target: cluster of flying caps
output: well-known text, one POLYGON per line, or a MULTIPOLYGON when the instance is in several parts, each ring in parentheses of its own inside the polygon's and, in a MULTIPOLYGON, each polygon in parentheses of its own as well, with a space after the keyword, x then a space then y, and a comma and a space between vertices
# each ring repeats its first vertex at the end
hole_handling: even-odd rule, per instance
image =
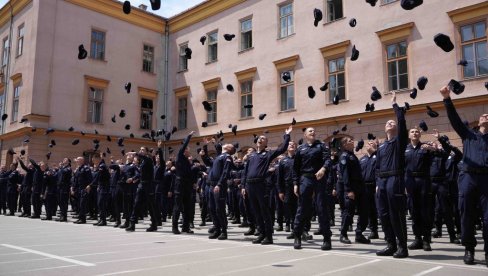
POLYGON ((374 103, 372 103, 370 104, 369 102, 366 104, 365 111, 369 112, 373 112, 375 109, 374 103))
POLYGON ((227 41, 233 41, 231 40, 235 38, 235 34, 224 34, 224 39, 227 41))
POLYGON ((434 41, 438 47, 442 49, 443 51, 448 52, 452 51, 454 48, 454 46, 449 36, 446 35, 441 33, 438 33, 438 34, 434 36, 434 41))
POLYGON ((314 26, 317 27, 319 22, 323 19, 323 15, 321 10, 316 8, 315 8, 313 13, 314 15, 314 26))
POLYGON ((423 0, 402 0, 401 3, 401 7, 406 10, 411 10, 423 4, 423 0))
POLYGON ((451 91, 457 95, 458 95, 464 92, 465 88, 465 85, 453 79, 451 79, 451 80, 448 85, 448 86, 451 91))
POLYGON ((372 101, 376 101, 382 98, 382 95, 381 94, 375 86, 372 87, 373 92, 372 92, 370 97, 372 101))

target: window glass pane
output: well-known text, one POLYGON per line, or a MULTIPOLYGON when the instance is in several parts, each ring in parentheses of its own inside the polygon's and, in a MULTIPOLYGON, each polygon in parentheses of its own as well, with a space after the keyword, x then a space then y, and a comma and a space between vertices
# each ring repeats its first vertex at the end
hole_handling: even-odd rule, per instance
POLYGON ((294 108, 294 89, 293 85, 291 85, 287 87, 287 91, 288 103, 287 109, 291 109, 294 108))
POLYGON ((389 62, 388 65, 388 76, 395 76, 397 73, 396 63, 394 60, 393 62, 389 62))
POLYGON ((339 89, 338 87, 339 99, 343 100, 341 99, 345 99, 345 87, 340 87, 339 89))
POLYGON ((485 22, 481 22, 476 24, 475 23, 474 30, 475 34, 475 38, 482 38, 486 36, 486 27, 485 22))
POLYGON ((287 35, 289 35, 293 33, 293 16, 288 16, 288 31, 287 35))
POLYGON ((252 20, 250 19, 246 20, 241 22, 241 31, 246 32, 246 31, 250 31, 252 28, 252 20))
POLYGON ((209 34, 209 41, 210 43, 217 42, 218 38, 217 35, 218 37, 218 33, 216 32, 209 34))
POLYGON ((336 75, 331 75, 329 78, 329 87, 331 90, 331 91, 335 89, 336 89, 337 85, 337 79, 336 75))
POLYGON ((292 4, 288 4, 283 6, 280 8, 280 15, 283 16, 290 14, 292 11, 292 4))
POLYGON ((210 100, 215 100, 216 98, 216 93, 215 91, 211 91, 207 93, 207 100, 212 101, 210 100))
POLYGON ((389 77, 389 87, 390 91, 394 90, 398 90, 397 81, 397 77, 395 76, 391 77, 389 77))
POLYGON ((398 61, 398 68, 399 66, 398 73, 400 74, 404 74, 408 73, 407 64, 407 59, 403 59, 398 61))
POLYGON ((399 44, 399 56, 403 56, 407 55, 407 44, 406 42, 402 42, 400 43, 399 44))
POLYGON ((461 27, 461 34, 462 42, 472 40, 474 38, 473 35, 472 25, 469 25, 461 27))
POLYGON ((481 75, 488 74, 488 59, 483 59, 485 60, 480 60, 478 63, 478 75, 481 75))
POLYGON ((345 77, 344 73, 341 73, 337 75, 338 85, 338 87, 344 87, 345 85, 345 77))
POLYGON ((400 85, 399 89, 403 89, 408 88, 408 74, 403 74, 399 76, 400 85))
POLYGON ((387 46, 387 55, 388 59, 395 58, 397 57, 397 50, 396 52, 397 48, 395 43, 394 45, 391 45, 387 46))
POLYGON ((474 58, 473 44, 468 44, 470 45, 464 45, 463 48, 463 58, 467 60, 467 61, 471 61, 475 59, 474 58))
POLYGON ((465 67, 463 67, 463 73, 465 78, 470 77, 474 77, 475 73, 474 66, 474 62, 468 62, 468 65, 465 67))
POLYGON ((336 72, 337 71, 337 67, 336 60, 333 60, 329 61, 329 72, 332 73, 336 72))
POLYGON ((336 60, 338 61, 337 62, 338 70, 342 71, 344 70, 345 60, 344 58, 340 58, 336 60))
POLYGON ((476 57, 479 61, 479 59, 487 58, 487 43, 485 40, 484 42, 480 42, 476 43, 476 57))

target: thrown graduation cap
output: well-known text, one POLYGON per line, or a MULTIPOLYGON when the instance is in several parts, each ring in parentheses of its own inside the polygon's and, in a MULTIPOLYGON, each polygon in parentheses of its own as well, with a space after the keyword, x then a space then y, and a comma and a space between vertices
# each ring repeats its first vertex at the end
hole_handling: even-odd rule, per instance
POLYGON ((208 123, 206 122, 202 122, 201 125, 204 129, 205 128, 208 126, 208 123))
POLYGON ((79 44, 78 51, 79 49, 78 58, 80 60, 82 60, 86 58, 88 53, 87 52, 84 47, 82 43, 80 46, 79 44))
POLYGON ((47 160, 49 160, 51 156, 52 153, 50 152, 49 151, 46 155, 47 160))
POLYGON ((233 126, 232 127, 232 133, 235 135, 237 135, 237 127, 239 126, 235 125, 233 126))
POLYGON ((440 47, 443 51, 448 52, 452 51, 454 48, 454 46, 450 39, 450 37, 444 34, 440 33, 434 36, 434 41, 438 47, 440 47))
POLYGON ((405 110, 410 110, 410 104, 407 102, 405 102, 405 110))
POLYGON ((123 12, 126 14, 130 14, 131 10, 131 5, 130 1, 125 1, 123 4, 123 12))
POLYGON ((338 135, 340 131, 341 130, 337 129, 333 131, 333 135, 338 135))
POLYGON ((377 138, 371 133, 366 134, 368 135, 368 140, 374 140, 377 138))
POLYGON ((47 135, 54 132, 55 130, 52 128, 47 128, 45 131, 45 135, 47 135))
POLYGON ((362 124, 362 119, 360 118, 358 118, 357 121, 358 124, 362 124))
POLYGON ((54 147, 54 145, 52 144, 48 144, 49 149, 50 148, 54 147))
POLYGON ((23 140, 23 143, 28 143, 31 141, 29 140, 31 139, 27 138, 23 140))
POLYGON ((424 76, 421 76, 417 81, 417 85, 420 90, 424 90, 428 82, 428 78, 424 76))
POLYGON ((368 102, 365 107, 365 111, 370 112, 371 110, 371 106, 369 102, 368 102))
POLYGON ((128 94, 131 92, 131 82, 127 82, 124 86, 124 88, 128 94))
POLYGON ((132 138, 134 138, 135 137, 133 133, 130 133, 129 137, 132 138))
POLYGON ((296 125, 296 121, 294 117, 292 120, 291 126, 292 125, 296 125))
POLYGON ((350 27, 355 27, 357 24, 357 20, 354 18, 352 18, 349 22, 350 27))
POLYGON ((378 0, 366 0, 367 4, 368 2, 373 8, 375 6, 378 0))
POLYGON ((99 149, 100 145, 98 144, 94 144, 94 149, 95 151, 99 149))
POLYGON ((72 141, 72 145, 75 145, 79 144, 80 140, 78 139, 76 139, 72 141))
POLYGON ((130 130, 131 127, 130 124, 126 124, 125 127, 126 130, 130 130))
POLYGON ((32 127, 31 130, 31 132, 36 132, 37 128, 36 127, 32 127))
POLYGON ((8 117, 8 114, 3 114, 1 118, 3 120, 1 121, 5 121, 8 117))
POLYGON ((56 142, 53 138, 51 141, 51 144, 54 146, 56 146, 56 142))
POLYGON ((413 88, 411 92, 410 93, 410 98, 415 99, 416 99, 417 95, 417 91, 418 92, 416 88, 413 88))
POLYGON ((116 123, 116 115, 113 115, 111 119, 112 122, 115 123, 116 123))
POLYGON ((423 0, 401 0, 401 7, 406 10, 411 10, 423 4, 423 0))
POLYGON ((110 142, 112 141, 111 137, 108 135, 107 134, 106 139, 109 143, 110 142))
POLYGON ((285 72, 283 72, 282 75, 282 79, 286 82, 290 82, 291 78, 291 76, 289 72, 287 71, 285 72))
POLYGON ((144 133, 142 136, 142 138, 150 139, 151 138, 149 133, 144 133))
POLYGON ((187 59, 191 59, 192 55, 192 50, 190 48, 186 48, 185 51, 185 56, 187 59))
POLYGON ((84 136, 85 134, 85 132, 84 131, 80 131, 81 135, 84 136))
POLYGON ((253 134, 253 143, 256 144, 258 139, 260 139, 258 138, 260 137, 255 134, 253 134))
POLYGON ((161 115, 160 117, 163 121, 166 117, 165 115, 161 115))
POLYGON ((316 93, 313 87, 311 86, 309 86, 308 89, 308 94, 309 98, 313 99, 315 97, 316 93))
POLYGON ((333 98, 333 103, 334 105, 338 105, 340 100, 340 99, 338 94, 336 94, 333 98))
POLYGON ((25 155, 26 152, 23 148, 20 152, 21 156, 25 155))
POLYGON ((360 139, 357 144, 355 150, 357 152, 361 150, 364 146, 364 140, 362 139, 360 139))
POLYGON ((120 119, 121 118, 123 118, 127 115, 126 114, 125 110, 122 109, 119 114, 120 119))
POLYGON ((123 137, 119 137, 117 141, 117 143, 119 147, 123 147, 124 145, 123 146, 124 138, 123 137))
MULTIPOLYGON (((175 134, 173 133, 177 132, 177 130, 178 130, 176 126, 175 125, 172 129, 171 134, 175 134)), ((155 135, 151 135, 152 137, 155 135)))
POLYGON ((382 95, 381 94, 375 86, 372 87, 373 91, 370 96, 372 101, 376 101, 382 98, 382 95))
POLYGON ((231 144, 233 145, 235 149, 238 149, 239 147, 239 143, 238 142, 235 142, 231 144))
POLYGON ((302 132, 305 132, 307 128, 305 127, 303 127, 302 130, 302 132))
POLYGON ((159 0, 150 0, 152 10, 159 10, 161 5, 161 1, 159 0))
POLYGON ((427 104, 426 109, 427 107, 427 113, 430 117, 435 118, 439 116, 440 115, 429 106, 427 104))
POLYGON ((207 38, 206 36, 201 36, 200 41, 202 45, 204 45, 207 38))
POLYGON ((468 65, 468 61, 464 59, 461 59, 457 64, 461 66, 462 66, 466 67, 468 65))
POLYGON ((234 125, 230 124, 229 123, 228 128, 232 128, 233 126, 234 125))
POLYGON ((486 81, 484 85, 487 90, 488 90, 488 81, 487 83, 486 81))
POLYGON ((346 132, 347 130, 347 125, 344 125, 341 129, 342 132, 346 132))
POLYGON ((213 111, 212 110, 212 107, 208 101, 203 101, 202 104, 203 105, 205 110, 209 112, 213 111))
POLYGON ((95 128, 94 132, 97 136, 99 133, 95 128))
POLYGON ((7 152, 8 154, 13 155, 17 153, 11 148, 9 148, 7 152))
POLYGON ((320 88, 321 91, 326 91, 328 89, 329 83, 330 82, 327 82, 321 87, 320 88))
POLYGON ((323 14, 321 10, 316 8, 315 8, 313 13, 314 15, 314 26, 317 27, 319 22, 323 19, 323 14))
POLYGON ((428 127, 424 120, 421 120, 419 124, 419 128, 423 131, 425 132, 428 131, 428 127))
POLYGON ((165 140, 168 141, 170 140, 171 136, 171 132, 167 132, 165 135, 165 140))
POLYGON ((227 91, 232 92, 234 92, 234 87, 230 84, 229 83, 226 87, 227 91))
POLYGON ((224 34, 224 39, 227 41, 232 41, 233 38, 235 38, 235 34, 224 34))
POLYGON ((252 109, 253 107, 253 105, 251 104, 246 104, 248 105, 244 105, 244 108, 248 109, 252 109))
POLYGON ((298 145, 302 145, 303 143, 303 138, 300 138, 298 141, 298 145))
POLYGON ((28 119, 26 118, 22 118, 20 121, 20 123, 24 123, 28 121, 28 119))
POLYGON ((264 118, 265 118, 267 114, 263 113, 258 116, 259 118, 259 120, 264 120, 264 118))
POLYGON ((448 85, 448 86, 451 91, 457 95, 458 95, 464 92, 465 88, 465 85, 453 79, 451 79, 451 80, 448 85))
POLYGON ((121 151, 121 155, 125 156, 125 149, 121 149, 120 153, 121 151))
POLYGON ((360 53, 359 50, 357 50, 355 45, 353 45, 351 56, 351 61, 356 61, 358 58, 360 53))

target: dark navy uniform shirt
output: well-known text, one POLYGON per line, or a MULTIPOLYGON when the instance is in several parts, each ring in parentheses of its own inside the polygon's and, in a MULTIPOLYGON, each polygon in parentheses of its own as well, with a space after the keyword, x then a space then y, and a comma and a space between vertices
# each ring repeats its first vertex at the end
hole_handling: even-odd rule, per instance
POLYGON ((376 177, 375 171, 376 167, 376 153, 374 153, 370 155, 372 156, 367 155, 363 156, 360 160, 360 164, 362 173, 363 181, 366 183, 375 183, 376 177))
POLYGON ((348 151, 344 151, 340 157, 339 165, 339 169, 344 187, 344 192, 348 193, 351 192, 358 193, 363 189, 364 185, 361 172, 361 168, 360 163, 357 157, 354 153, 348 151))
MULTIPOLYGON (((315 174, 322 168, 329 169, 331 160, 330 159, 330 153, 328 147, 323 143, 316 139, 311 145, 305 143, 299 146, 296 153, 294 163, 294 185, 299 185, 300 179, 302 175, 306 174, 310 175, 315 174)), ((325 174, 324 177, 328 177, 325 174)))

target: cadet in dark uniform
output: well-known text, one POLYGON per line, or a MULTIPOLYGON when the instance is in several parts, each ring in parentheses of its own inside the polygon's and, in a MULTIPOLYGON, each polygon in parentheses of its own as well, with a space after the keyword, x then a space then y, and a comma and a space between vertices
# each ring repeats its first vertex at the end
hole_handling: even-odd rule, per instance
MULTIPOLYGON (((296 215, 297 205, 297 197, 293 190, 293 169, 294 159, 296 151, 296 144, 294 141, 290 141, 288 147, 286 156, 278 162, 277 175, 277 187, 279 199, 283 201, 284 205, 285 229, 286 232, 290 232, 293 227, 293 222, 296 215)), ((286 239, 294 239, 294 234, 292 232, 286 239)))
POLYGON ((57 180, 53 171, 49 169, 45 163, 41 162, 40 164, 41 168, 45 165, 44 176, 43 174, 44 181, 44 185, 45 189, 43 198, 45 203, 46 217, 41 220, 52 220, 52 217, 56 215, 57 204, 56 199, 57 201, 57 180))
MULTIPOLYGON (((89 186, 92 181, 92 175, 91 170, 85 163, 84 157, 78 157, 76 160, 78 167, 75 173, 73 185, 79 189, 80 199, 80 206, 79 211, 78 220, 73 223, 78 224, 86 224, 86 217, 89 197, 89 193, 90 189, 89 186)), ((74 190, 71 191, 74 192, 74 190)))
POLYGON ((110 192, 112 213, 112 217, 115 223, 113 227, 119 227, 121 224, 121 208, 123 201, 123 197, 122 188, 124 184, 121 179, 121 166, 117 164, 111 164, 109 167, 111 171, 110 180, 110 192))
POLYGON ((20 173, 17 170, 17 163, 12 163, 10 166, 7 188, 7 203, 9 211, 8 216, 14 216, 17 209, 18 193, 18 185, 20 185, 22 181, 20 173))
POLYGON ((243 177, 243 182, 246 187, 242 191, 246 196, 246 189, 252 206, 252 209, 255 210, 256 222, 259 226, 261 234, 252 242, 256 244, 260 243, 264 245, 273 243, 272 235, 273 231, 273 224, 268 206, 269 200, 265 197, 270 195, 266 190, 266 180, 265 178, 271 161, 287 150, 290 138, 290 134, 292 130, 292 125, 285 131, 284 142, 274 151, 266 150, 268 139, 264 136, 260 136, 257 140, 256 144, 257 150, 248 156, 243 177))
POLYGON ((377 141, 367 141, 366 148, 367 154, 363 156, 360 160, 360 164, 362 173, 363 180, 365 185, 364 195, 368 203, 368 211, 369 225, 371 232, 367 239, 378 239, 378 223, 377 210, 375 201, 376 185, 376 176, 375 172, 376 166, 376 161, 377 141))
POLYGON ((437 150, 428 144, 420 141, 421 135, 420 130, 414 126, 409 132, 410 143, 405 150, 405 163, 406 167, 405 180, 405 184, 411 204, 412 227, 415 238, 414 242, 407 247, 412 250, 421 249, 425 251, 431 251, 431 229, 433 222, 433 202, 432 186, 429 172, 432 160, 432 152, 437 150))
POLYGON ((20 217, 29 217, 31 214, 31 203, 32 187, 34 171, 32 164, 29 164, 27 167, 19 157, 17 160, 21 167, 25 172, 25 174, 22 181, 21 190, 21 202, 23 211, 20 217))
POLYGON ((170 159, 169 161, 166 161, 166 165, 164 175, 162 187, 162 222, 166 222, 167 220, 168 215, 171 215, 171 209, 170 209, 173 203, 173 199, 169 195, 171 187, 174 185, 175 177, 175 172, 174 174, 175 166, 174 168, 173 163, 170 159))
POLYGON ((108 207, 107 205, 109 198, 110 174, 107 166, 104 161, 99 155, 94 155, 92 159, 93 164, 94 168, 94 176, 92 182, 93 183, 88 186, 92 187, 96 187, 98 211, 99 211, 99 220, 92 225, 96 226, 107 226, 107 220, 106 222, 108 207))
POLYGON ((444 99, 444 104, 446 108, 447 114, 452 126, 463 142, 463 165, 460 171, 459 180, 459 206, 461 214, 461 223, 462 231, 461 240, 465 248, 464 262, 467 264, 474 264, 474 249, 477 243, 475 236, 475 223, 476 205, 480 203, 484 221, 483 233, 485 257, 485 262, 488 267, 488 226, 488 186, 488 114, 481 115, 479 119, 479 132, 473 131, 463 123, 456 110, 450 97, 450 92, 448 87, 443 87, 440 92, 444 99))
POLYGON ((68 203, 69 195, 69 191, 71 184, 72 173, 71 166, 71 162, 68 158, 64 158, 62 164, 57 173, 57 186, 58 200, 58 204, 60 208, 60 216, 56 221, 66 222, 67 220, 68 203))
POLYGON ((32 196, 33 214, 30 218, 36 219, 40 217, 42 209, 42 201, 41 201, 43 189, 44 177, 44 173, 46 169, 46 165, 43 163, 39 166, 33 159, 29 159, 30 163, 33 167, 34 168, 33 183, 32 196))
POLYGON ((162 142, 160 139, 157 144, 158 144, 157 155, 156 153, 155 160, 153 182, 155 189, 155 213, 157 224, 158 226, 162 226, 162 207, 163 199, 162 201, 163 191, 163 182, 165 170, 165 161, 163 156, 163 152, 161 148, 162 142))
POLYGON ((125 218, 125 222, 119 228, 125 228, 129 227, 130 223, 130 217, 133 211, 134 202, 134 198, 137 187, 134 181, 137 181, 139 172, 137 166, 133 163, 134 157, 134 153, 127 153, 126 158, 126 163, 123 167, 121 171, 121 178, 120 180, 123 184, 123 209, 124 207, 123 213, 125 218))
POLYGON ((5 164, 0 167, 0 212, 3 212, 4 215, 7 215, 7 191, 8 177, 9 173, 6 169, 6 168, 5 164))
POLYGON ((319 219, 319 227, 322 231, 323 239, 322 250, 331 250, 331 240, 330 221, 328 215, 326 197, 326 189, 327 169, 330 169, 330 156, 329 149, 320 141, 315 139, 316 134, 314 128, 307 128, 304 133, 304 143, 298 147, 294 160, 294 174, 293 176, 294 192, 298 197, 298 207, 294 223, 294 234, 295 236, 294 249, 301 249, 301 237, 306 221, 311 216, 313 207, 312 204, 313 200, 312 197, 315 193, 316 201, 316 208, 319 219))
POLYGON ((390 120, 385 124, 385 130, 387 137, 384 143, 380 145, 377 154, 376 172, 377 176, 377 206, 386 240, 388 244, 386 248, 377 252, 377 256, 393 256, 395 258, 403 258, 408 257, 407 240, 406 213, 406 202, 404 176, 405 152, 407 144, 408 135, 404 113, 396 103, 396 94, 392 92, 392 104, 398 121, 390 120))

